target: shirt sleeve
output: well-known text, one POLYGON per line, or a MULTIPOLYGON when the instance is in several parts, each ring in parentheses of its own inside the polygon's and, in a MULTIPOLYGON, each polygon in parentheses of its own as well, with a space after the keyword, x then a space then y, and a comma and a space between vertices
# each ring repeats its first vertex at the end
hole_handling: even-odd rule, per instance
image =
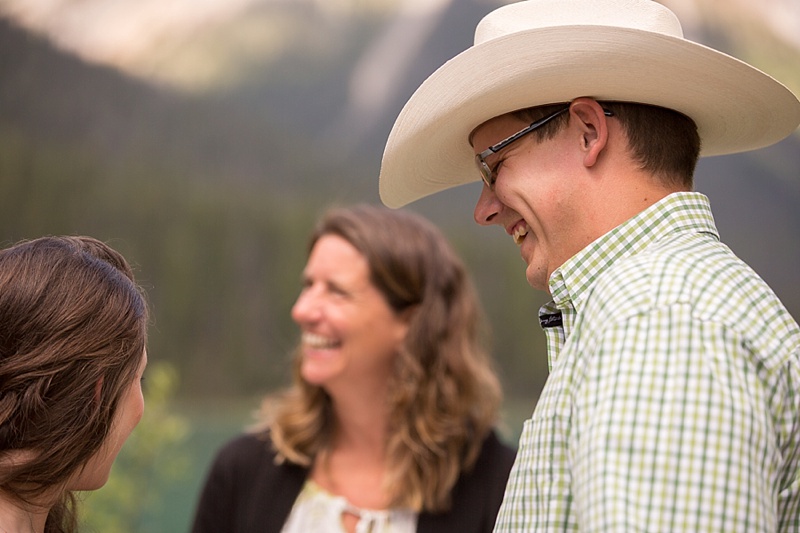
POLYGON ((696 318, 687 304, 676 304, 608 324, 598 335, 586 335, 578 349, 571 390, 572 415, 567 448, 576 519, 582 531, 775 531, 779 530, 778 495, 785 461, 776 428, 776 408, 785 392, 775 374, 763 366, 743 338, 726 326, 696 318))

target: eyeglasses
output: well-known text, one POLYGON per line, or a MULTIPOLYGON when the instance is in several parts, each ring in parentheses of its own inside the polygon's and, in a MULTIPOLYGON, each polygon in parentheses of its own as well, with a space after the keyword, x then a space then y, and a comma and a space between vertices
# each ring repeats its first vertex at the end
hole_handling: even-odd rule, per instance
MULTIPOLYGON (((543 126, 552 120, 570 109, 569 104, 567 106, 551 114, 532 123, 523 129, 481 152, 475 155, 475 162, 481 174, 482 179, 488 188, 493 190, 496 179, 496 175, 492 168, 486 163, 485 159, 489 156, 500 151, 515 141, 543 126)), ((613 112, 609 110, 604 109, 605 116, 613 116, 613 112)))

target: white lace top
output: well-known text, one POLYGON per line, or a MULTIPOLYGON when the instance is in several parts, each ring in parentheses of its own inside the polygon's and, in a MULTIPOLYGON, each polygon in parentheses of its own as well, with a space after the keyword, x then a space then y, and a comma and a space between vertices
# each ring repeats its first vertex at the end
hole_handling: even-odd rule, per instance
POLYGON ((309 479, 304 485, 283 528, 281 533, 307 533, 311 531, 318 533, 345 533, 342 523, 342 515, 346 512, 359 517, 355 533, 415 533, 417 523, 417 513, 404 509, 375 510, 361 509, 352 505, 343 497, 331 494, 309 479))

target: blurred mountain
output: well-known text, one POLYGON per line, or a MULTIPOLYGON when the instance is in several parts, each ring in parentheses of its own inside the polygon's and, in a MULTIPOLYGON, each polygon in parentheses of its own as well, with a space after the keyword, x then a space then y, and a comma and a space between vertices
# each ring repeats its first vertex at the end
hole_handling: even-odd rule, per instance
MULTIPOLYGON (((109 182, 127 182, 136 167, 150 191, 167 184, 175 189, 153 212, 183 213, 180 204, 200 187, 223 204, 205 230, 222 228, 229 217, 239 217, 237 231, 269 209, 278 228, 264 226, 264 235, 241 241, 241 251, 264 247, 265 258, 290 254, 278 232, 307 230, 311 217, 328 203, 377 202, 377 176, 384 143, 398 111, 420 83, 446 60, 470 46, 475 25, 495 5, 485 0, 324 1, 302 0, 250 0, 193 2, 188 0, 126 2, 2 0, 0 8, 0 80, 0 134, 23 143, 35 158, 49 154, 68 165, 66 154, 78 153, 109 182)), ((800 296, 796 265, 800 264, 800 139, 795 135, 776 145, 753 153, 704 159, 697 170, 697 189, 709 194, 723 239, 771 284, 795 317, 800 317, 800 296)), ((499 353, 517 353, 520 361, 505 364, 508 374, 526 379, 525 360, 536 350, 541 374, 544 348, 532 318, 543 296, 526 289, 519 254, 510 241, 471 222, 471 206, 478 186, 467 186, 410 205, 442 226, 468 261, 496 330, 499 353)), ((799 49, 742 7, 706 0, 698 3, 675 1, 688 36, 757 64, 800 92, 799 49)), ((253 304, 248 320, 256 324, 265 317, 287 314, 289 295, 276 310, 253 304)), ((131 189, 126 193, 131 203, 151 201, 154 196, 131 189)), ((186 289, 191 299, 221 281, 214 280, 186 289)), ((0 200, 3 209, 22 201, 6 193, 0 200)), ((153 273, 157 300, 165 281, 153 273)), ((142 264, 157 263, 163 259, 154 251, 142 264)), ((233 287, 228 292, 253 297, 252 291, 233 287)), ((172 219, 159 218, 158 230, 168 229, 172 219)), ((240 350, 256 350, 261 337, 240 350)), ((143 241, 164 237, 147 234, 134 238, 143 241)), ((213 352, 203 360, 216 369, 213 352)), ((2 241, 24 236, 3 232, 2 241)), ((0 156, 0 182, 7 170, 0 156)), ((221 244, 236 239, 224 233, 221 244)), ((300 255, 303 246, 288 241, 300 255)), ((257 265, 246 271, 258 275, 257 265)))
POLYGON ((139 160, 163 161, 196 179, 247 181, 269 180, 279 187, 286 182, 276 177, 308 170, 300 147, 308 143, 309 136, 300 128, 287 128, 273 120, 268 106, 215 95, 196 96, 146 82, 112 68, 89 63, 55 48, 45 38, 30 34, 10 21, 0 19, 0 127, 15 129, 29 137, 50 142, 80 144, 109 166, 139 160), (276 154, 271 154, 268 147, 275 147, 276 154), (286 157, 274 156, 285 150, 286 157))

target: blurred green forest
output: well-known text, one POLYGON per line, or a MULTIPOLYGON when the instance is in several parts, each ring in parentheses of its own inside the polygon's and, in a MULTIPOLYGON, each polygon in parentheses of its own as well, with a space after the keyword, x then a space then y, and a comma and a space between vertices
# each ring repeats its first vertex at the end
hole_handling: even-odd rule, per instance
MULTIPOLYGON (((0 54, 0 244, 47 234, 88 234, 110 242, 135 264, 139 281, 148 292, 154 316, 149 345, 151 359, 171 361, 180 376, 179 397, 230 397, 271 390, 287 380, 287 358, 298 333, 289 316, 305 258, 307 237, 315 220, 327 207, 358 202, 377 202, 375 176, 357 157, 339 164, 307 140, 211 97, 183 97, 147 86, 109 69, 89 65, 56 50, 45 41, 0 20, 0 45, 19 54, 0 54), (246 152, 260 154, 259 166, 246 152)), ((508 392, 534 398, 546 375, 542 343, 535 315, 541 298, 527 288, 517 250, 488 231, 473 227, 468 211, 454 200, 452 208, 431 210, 473 271, 494 330, 495 347, 508 392), (532 368, 529 361, 539 353, 539 365, 532 368)))
MULTIPOLYGON (((179 175, 150 164, 126 166, 112 174, 79 150, 40 144, 7 131, 0 133, 0 233, 3 244, 47 234, 89 234, 108 241, 134 263, 138 279, 148 293, 154 316, 149 345, 152 360, 170 360, 179 371, 182 395, 231 395, 271 389, 287 379, 287 357, 296 337, 296 330, 288 312, 299 290, 299 276, 305 260, 307 237, 318 214, 328 206, 347 202, 309 194, 301 198, 277 197, 257 187, 237 187, 227 183, 188 183, 179 175)), ((532 347, 514 342, 524 336, 504 329, 535 327, 535 299, 518 285, 507 281, 522 276, 518 259, 502 266, 494 297, 483 299, 497 302, 488 314, 507 316, 505 309, 528 309, 518 318, 509 317, 495 328, 497 347, 506 354, 524 354, 517 367, 506 374, 516 377, 519 393, 529 386, 522 374, 532 347)), ((496 256, 470 247, 471 243, 454 235, 452 239, 474 269, 497 276, 496 256)), ((483 279, 484 292, 490 280, 483 279)))

